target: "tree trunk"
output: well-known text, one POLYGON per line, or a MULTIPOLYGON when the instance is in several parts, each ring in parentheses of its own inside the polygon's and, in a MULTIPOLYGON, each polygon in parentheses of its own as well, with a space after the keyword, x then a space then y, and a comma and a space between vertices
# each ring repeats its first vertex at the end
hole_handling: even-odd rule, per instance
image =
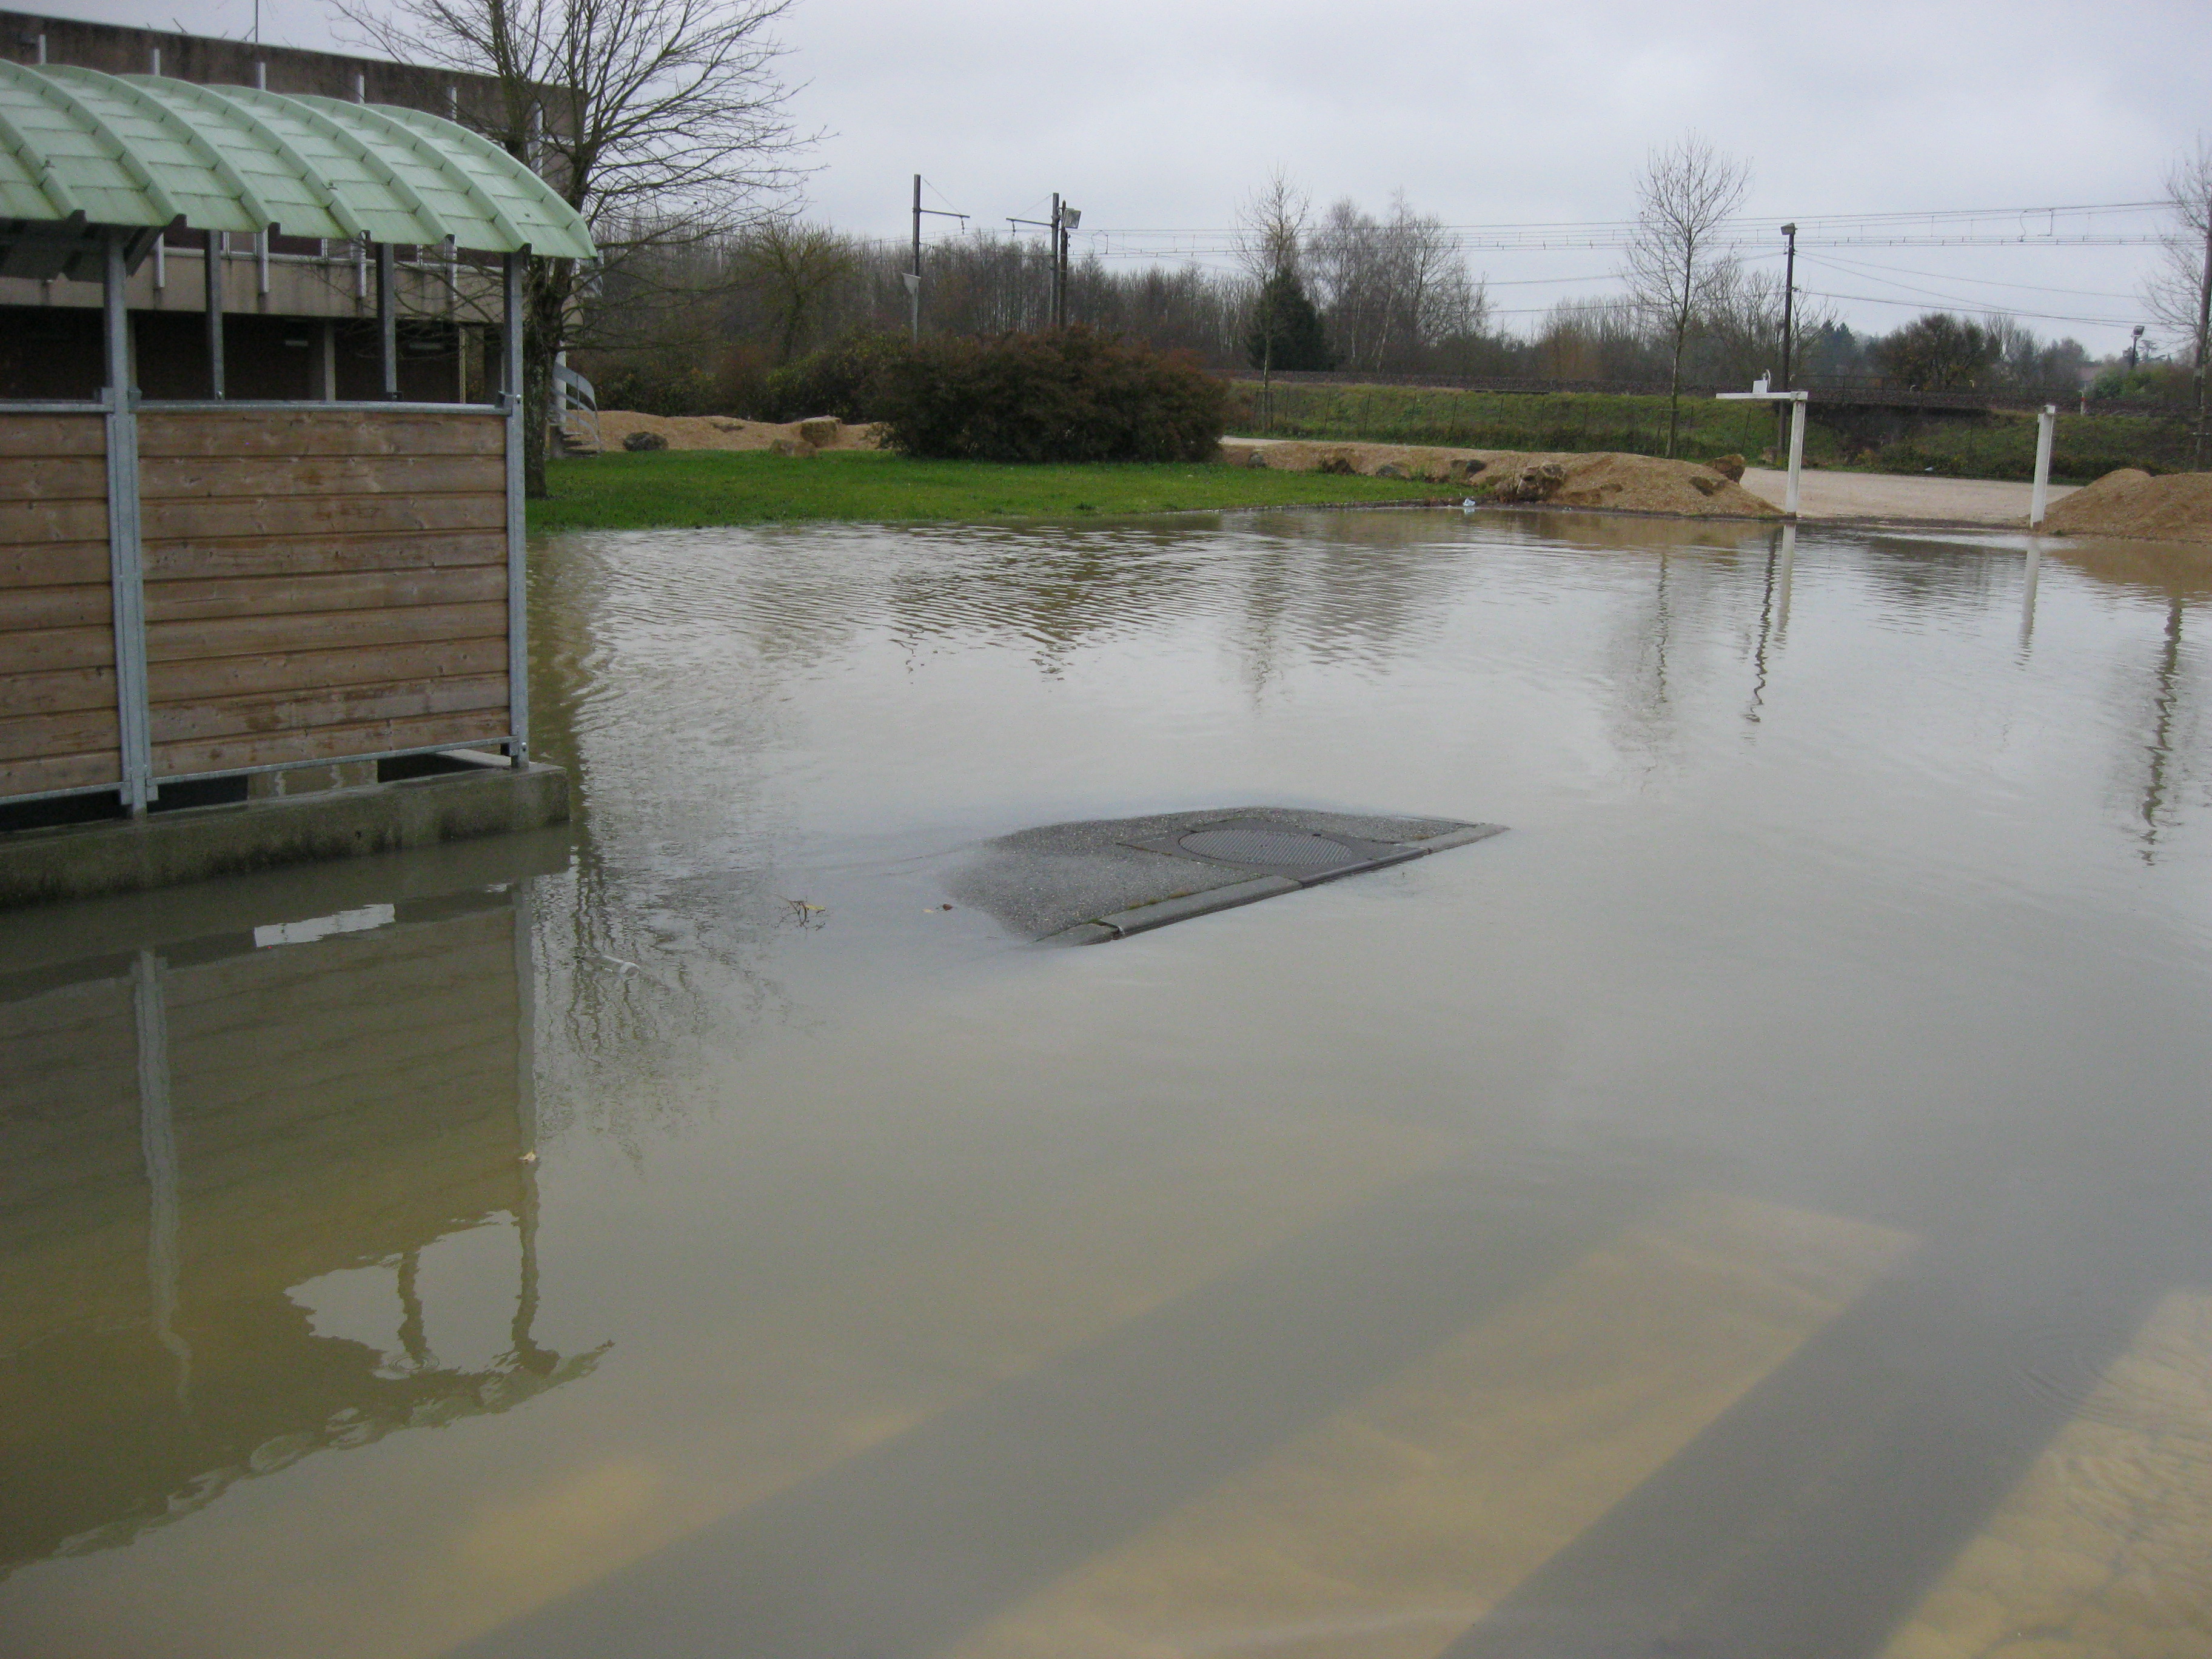
POLYGON ((1675 330, 1670 370, 1668 428, 1664 452, 1665 458, 1672 459, 1675 453, 1679 419, 1680 367, 1686 330, 1685 324, 1675 330))
POLYGON ((544 499, 549 494, 547 468, 551 432, 557 405, 554 368, 563 345, 569 281, 565 262, 532 257, 526 276, 524 356, 525 495, 532 499, 544 499))

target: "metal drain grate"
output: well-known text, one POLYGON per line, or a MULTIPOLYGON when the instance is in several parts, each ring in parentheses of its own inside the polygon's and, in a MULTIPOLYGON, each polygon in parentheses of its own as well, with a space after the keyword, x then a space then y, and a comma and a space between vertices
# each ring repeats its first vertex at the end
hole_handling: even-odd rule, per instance
POLYGON ((1268 866, 1323 867, 1359 861, 1363 854, 1336 842, 1299 830, 1254 825, 1218 827, 1198 830, 1182 837, 1177 844, 1188 853, 1224 862, 1268 866))

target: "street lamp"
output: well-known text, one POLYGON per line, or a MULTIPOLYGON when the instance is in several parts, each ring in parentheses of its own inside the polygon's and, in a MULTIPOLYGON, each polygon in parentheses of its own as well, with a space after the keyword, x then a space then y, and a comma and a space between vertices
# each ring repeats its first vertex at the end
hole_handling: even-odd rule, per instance
POLYGON ((1070 234, 1080 223, 1081 211, 1063 204, 1059 210, 1059 226, 1055 240, 1056 295, 1059 325, 1065 327, 1067 323, 1067 293, 1070 234))

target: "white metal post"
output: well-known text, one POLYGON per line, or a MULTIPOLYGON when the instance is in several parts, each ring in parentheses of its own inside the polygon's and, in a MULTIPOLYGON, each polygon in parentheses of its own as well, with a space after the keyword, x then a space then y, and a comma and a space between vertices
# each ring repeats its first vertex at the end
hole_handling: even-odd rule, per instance
POLYGON ((1794 404, 1789 451, 1785 515, 1793 520, 1799 515, 1803 448, 1809 394, 1803 391, 1771 391, 1769 376, 1761 375, 1748 392, 1723 392, 1716 394, 1720 400, 1755 401, 1787 401, 1794 404))
POLYGON ((2045 520, 2048 504, 2049 477, 2055 438, 2056 404, 2045 404, 2038 419, 2038 433, 2033 495, 2028 522, 2031 529, 2039 527, 2045 520))
POLYGON ((1790 393, 1793 406, 1790 447, 1785 512, 1792 520, 1799 516, 1803 451, 1806 430, 1808 400, 1804 392, 1790 393))

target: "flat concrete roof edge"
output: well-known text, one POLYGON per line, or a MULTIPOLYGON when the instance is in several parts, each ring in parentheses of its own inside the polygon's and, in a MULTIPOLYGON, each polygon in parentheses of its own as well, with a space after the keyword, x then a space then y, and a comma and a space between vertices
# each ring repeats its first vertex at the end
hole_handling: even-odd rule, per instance
POLYGON ((486 767, 307 794, 183 809, 147 817, 0 834, 0 910, 150 889, 285 866, 347 858, 535 829, 565 822, 571 817, 567 775, 559 768, 533 763, 526 768, 486 767))
POLYGON ((1505 825, 1473 823, 1406 845, 1379 858, 1329 867, 1303 877, 1271 874, 1239 883, 1172 896, 1081 921, 1037 941, 1054 945, 1089 945, 1108 942, 1215 912, 1239 907, 1358 874, 1407 863, 1443 850, 1479 842, 1503 833, 1505 825))

